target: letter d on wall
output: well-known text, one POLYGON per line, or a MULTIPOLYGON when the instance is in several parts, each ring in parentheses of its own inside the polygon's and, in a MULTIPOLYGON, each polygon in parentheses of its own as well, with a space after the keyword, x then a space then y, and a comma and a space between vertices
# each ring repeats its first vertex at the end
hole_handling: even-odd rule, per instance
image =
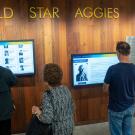
POLYGON ((9 19, 12 18, 14 13, 12 8, 6 7, 4 9, 4 17, 5 19, 9 19))

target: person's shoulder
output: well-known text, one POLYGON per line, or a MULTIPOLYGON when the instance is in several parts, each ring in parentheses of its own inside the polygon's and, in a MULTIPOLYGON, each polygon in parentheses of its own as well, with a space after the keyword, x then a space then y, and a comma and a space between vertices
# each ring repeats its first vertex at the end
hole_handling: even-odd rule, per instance
POLYGON ((68 89, 69 91, 69 88, 65 85, 60 85, 60 88, 63 89, 68 89))
POLYGON ((42 92, 42 98, 47 98, 45 97, 51 96, 51 90, 49 89, 45 90, 42 92))
POLYGON ((130 63, 131 65, 131 66, 135 67, 135 64, 134 63, 130 63))
POLYGON ((52 88, 45 91, 45 93, 47 93, 50 94, 48 93, 54 94, 58 92, 59 93, 61 91, 69 91, 69 88, 65 85, 61 84, 61 85, 54 87, 52 87, 52 88))
POLYGON ((5 68, 5 73, 9 74, 7 75, 15 76, 13 72, 9 69, 5 68))
POLYGON ((4 67, 0 66, 0 72, 5 73, 6 72, 10 72, 10 70, 4 67))
POLYGON ((116 65, 112 65, 107 69, 110 70, 111 70, 116 67, 116 65))
POLYGON ((114 69, 120 65, 119 63, 115 64, 114 64, 109 67, 110 69, 114 69))
POLYGON ((48 89, 43 91, 43 95, 50 94, 51 93, 51 89, 48 89))
MULTIPOLYGON (((66 85, 62 84, 54 88, 55 89, 54 91, 57 91, 58 90, 58 91, 61 91, 61 90, 66 90, 66 91, 69 91, 69 89, 66 85)), ((53 91, 53 90, 52 91, 53 91)))
POLYGON ((52 91, 48 89, 43 93, 50 93, 52 91))
POLYGON ((108 68, 108 72, 111 72, 115 70, 119 67, 119 63, 112 65, 108 68))
POLYGON ((135 70, 135 64, 133 63, 130 64, 133 69, 135 70))
POLYGON ((5 70, 7 68, 0 66, 1 71, 2 70, 5 70))
POLYGON ((71 93, 71 90, 65 85, 61 85, 61 88, 65 91, 67 92, 65 93, 71 93))

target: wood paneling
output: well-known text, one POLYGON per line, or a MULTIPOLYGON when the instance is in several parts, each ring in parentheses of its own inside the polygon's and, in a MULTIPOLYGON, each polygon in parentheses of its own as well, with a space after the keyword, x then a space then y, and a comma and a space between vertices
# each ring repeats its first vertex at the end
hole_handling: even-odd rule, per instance
POLYGON ((28 39, 35 39, 35 49, 36 75, 32 77, 27 77, 19 78, 17 86, 12 89, 13 98, 16 105, 16 110, 13 115, 12 126, 14 132, 22 132, 25 130, 28 123, 31 117, 31 108, 33 104, 39 105, 40 101, 41 93, 45 88, 43 80, 43 70, 44 64, 52 62, 59 64, 62 68, 64 73, 63 83, 69 86, 75 101, 76 106, 75 113, 75 118, 76 124, 91 123, 99 122, 107 120, 107 103, 108 101, 107 96, 103 95, 102 90, 102 86, 92 86, 85 88, 75 89, 71 87, 71 68, 70 55, 73 53, 83 53, 106 52, 111 52, 115 51, 115 45, 118 40, 125 40, 127 35, 135 35, 135 15, 134 0, 125 0, 124 2, 120 0, 113 0, 111 1, 103 0, 40 0, 0 0, 0 14, 2 14, 3 7, 12 7, 14 10, 14 18, 10 19, 0 19, 0 39, 3 40, 28 39), (119 8, 120 17, 117 19, 99 19, 93 18, 89 19, 83 18, 79 18, 75 19, 75 13, 78 7, 82 9, 87 6, 94 7, 100 7, 104 8, 106 7, 119 8), (28 8, 31 6, 42 6, 51 8, 56 5, 60 11, 60 19, 51 19, 48 18, 44 19, 30 19, 28 16, 28 8))

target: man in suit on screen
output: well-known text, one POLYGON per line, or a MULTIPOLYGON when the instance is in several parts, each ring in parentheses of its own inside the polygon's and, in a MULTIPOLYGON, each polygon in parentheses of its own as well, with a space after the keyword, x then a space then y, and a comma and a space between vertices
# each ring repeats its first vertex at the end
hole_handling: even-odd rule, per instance
POLYGON ((78 69, 79 72, 76 76, 76 81, 88 81, 86 73, 85 74, 83 65, 80 65, 78 69))

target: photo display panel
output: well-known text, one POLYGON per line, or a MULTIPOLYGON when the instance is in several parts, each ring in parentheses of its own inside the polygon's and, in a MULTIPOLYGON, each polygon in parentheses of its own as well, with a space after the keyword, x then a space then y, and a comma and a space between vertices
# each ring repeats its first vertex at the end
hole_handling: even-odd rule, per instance
POLYGON ((32 40, 26 40, 22 41, 0 41, 0 66, 2 66, 10 69, 14 74, 19 75, 28 75, 33 74, 35 73, 34 62, 34 48, 33 50, 34 45, 34 41, 32 40))
POLYGON ((96 84, 100 84, 104 83, 104 79, 107 71, 110 66, 118 63, 119 61, 117 57, 116 53, 98 53, 96 54, 74 54, 71 56, 72 66, 72 85, 75 86, 82 86, 96 84))

